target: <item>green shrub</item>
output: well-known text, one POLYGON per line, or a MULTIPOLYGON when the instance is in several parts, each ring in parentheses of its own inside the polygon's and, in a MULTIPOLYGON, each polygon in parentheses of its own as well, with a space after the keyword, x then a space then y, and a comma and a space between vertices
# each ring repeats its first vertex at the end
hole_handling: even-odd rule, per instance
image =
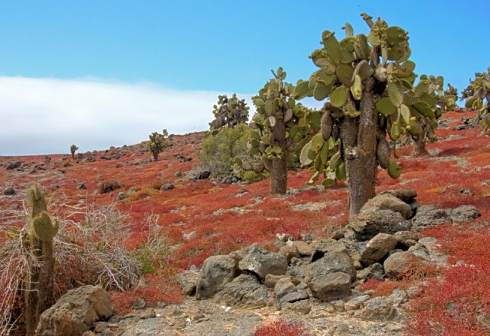
POLYGON ((201 160, 204 166, 210 170, 212 179, 224 180, 235 178, 240 180, 251 181, 259 180, 264 177, 264 167, 260 159, 249 154, 248 144, 255 130, 246 124, 242 123, 232 128, 223 128, 215 134, 208 134, 204 140, 201 155, 201 160))

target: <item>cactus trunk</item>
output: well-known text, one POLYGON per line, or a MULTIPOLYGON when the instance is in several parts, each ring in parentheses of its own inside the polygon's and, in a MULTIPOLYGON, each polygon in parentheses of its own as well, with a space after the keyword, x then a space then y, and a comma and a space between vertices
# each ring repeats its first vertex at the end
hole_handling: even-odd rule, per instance
POLYGON ((425 127, 422 127, 422 133, 418 135, 415 139, 414 144, 414 156, 418 157, 428 155, 428 152, 426 148, 426 140, 425 142, 426 136, 426 131, 425 127))
POLYGON ((371 198, 375 196, 375 183, 377 163, 376 159, 377 141, 377 112, 374 107, 374 102, 372 89, 373 83, 371 78, 366 84, 366 90, 364 90, 360 108, 361 115, 359 119, 345 118, 342 123, 341 130, 341 136, 343 145, 344 155, 346 159, 346 166, 349 194, 349 212, 351 216, 359 213, 363 205, 371 198))
POLYGON ((271 181, 271 192, 277 194, 285 194, 287 190, 287 149, 285 135, 286 137, 286 126, 284 120, 278 119, 276 124, 273 130, 273 134, 275 141, 281 148, 281 156, 276 158, 272 158, 271 181))

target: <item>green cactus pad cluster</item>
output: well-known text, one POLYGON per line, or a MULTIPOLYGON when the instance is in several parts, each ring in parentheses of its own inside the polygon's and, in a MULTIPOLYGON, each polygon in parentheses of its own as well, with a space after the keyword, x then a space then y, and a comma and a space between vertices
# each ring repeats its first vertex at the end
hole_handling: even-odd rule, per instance
POLYGON ((266 165, 269 160, 285 155, 290 156, 297 160, 297 156, 303 146, 312 133, 312 130, 318 130, 320 126, 321 113, 305 106, 297 102, 295 98, 297 89, 292 84, 285 82, 286 73, 282 68, 278 68, 273 74, 273 78, 266 83, 264 87, 260 90, 258 95, 253 97, 252 99, 256 108, 256 113, 252 119, 251 126, 257 130, 250 141, 249 146, 252 155, 261 155, 266 165), (284 123, 284 143, 278 140, 278 127, 279 123, 284 123))
POLYGON ((37 239, 41 241, 51 241, 57 233, 59 227, 58 222, 51 219, 48 213, 45 199, 38 185, 36 184, 30 188, 27 194, 27 202, 30 212, 30 218, 28 224, 28 230, 29 234, 32 239, 37 239))
POLYGON ((232 128, 236 126, 241 123, 245 123, 248 121, 249 113, 249 108, 246 103, 244 99, 239 99, 235 93, 230 97, 223 95, 218 96, 218 102, 213 106, 213 110, 214 120, 209 124, 211 132, 215 133, 221 129, 225 127, 232 128))
POLYGON ((486 72, 478 73, 475 74, 475 77, 464 91, 462 96, 465 100, 465 106, 478 111, 478 120, 483 128, 485 133, 490 134, 490 114, 489 110, 490 102, 490 66, 486 72))
MULTIPOLYGON (((304 165, 312 165, 315 171, 311 183, 322 175, 325 186, 331 184, 336 180, 346 179, 345 168, 346 155, 356 156, 354 148, 352 154, 345 150, 340 133, 340 125, 347 119, 352 119, 352 127, 356 127, 362 116, 361 107, 364 102, 364 95, 368 89, 374 98, 374 107, 378 114, 378 125, 373 125, 372 132, 378 133, 378 164, 396 179, 400 173, 399 168, 395 162, 390 161, 391 155, 386 136, 395 141, 404 135, 419 135, 424 124, 434 124, 441 113, 436 92, 439 88, 434 87, 429 76, 421 77, 416 85, 415 63, 409 59, 411 54, 408 33, 400 27, 390 25, 380 18, 374 20, 366 14, 361 14, 371 30, 368 34, 354 34, 352 26, 348 24, 344 25, 345 37, 339 40, 334 32, 326 31, 322 33, 322 47, 313 51, 310 57, 318 69, 306 80, 299 80, 292 95, 298 100, 309 96, 326 103, 323 108, 324 118, 321 131, 310 140, 303 149, 301 157, 304 165), (370 88, 365 87, 370 83, 370 88)), ((442 89, 441 78, 435 78, 442 89)))

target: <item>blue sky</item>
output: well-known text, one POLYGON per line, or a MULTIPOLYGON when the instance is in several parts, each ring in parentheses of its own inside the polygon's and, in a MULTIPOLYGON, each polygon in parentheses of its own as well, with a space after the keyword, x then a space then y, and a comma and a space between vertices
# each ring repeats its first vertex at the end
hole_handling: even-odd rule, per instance
MULTIPOLYGON (((359 15, 363 10, 374 17, 381 16, 391 24, 401 26, 409 32, 413 59, 417 64, 416 72, 441 75, 462 90, 474 72, 484 70, 490 65, 490 45, 487 40, 490 33, 490 1, 433 0, 391 1, 372 0, 358 1, 230 1, 127 1, 123 0, 49 1, 28 1, 18 0, 0 2, 0 76, 7 84, 14 79, 37 80, 35 87, 15 82, 21 94, 28 86, 35 91, 28 94, 38 99, 41 91, 47 94, 44 100, 61 99, 50 87, 52 80, 84 83, 101 82, 124 87, 133 85, 136 91, 143 87, 187 94, 194 92, 208 95, 198 111, 185 109, 179 114, 194 113, 210 116, 210 98, 221 92, 238 92, 245 96, 255 93, 270 76, 269 70, 280 65, 285 68, 291 81, 308 77, 314 69, 308 56, 319 45, 321 33, 325 28, 341 33, 340 26, 349 21, 356 31, 367 31, 359 15), (42 80, 49 80, 45 87, 42 80)), ((136 134, 136 131, 125 139, 115 137, 86 144, 87 148, 134 141, 144 138, 147 134, 136 134)), ((174 125, 175 133, 207 127, 204 117, 199 123, 174 125)), ((169 110, 175 107, 162 104, 161 129, 169 117, 179 118, 169 110)), ((0 139, 0 153, 29 153, 26 149, 6 149, 9 145, 0 139)), ((36 147, 35 152, 59 150, 65 147, 36 147)), ((145 132, 161 120, 157 118, 137 131, 145 132)), ((24 121, 29 123, 29 114, 25 105, 18 108, 24 115, 24 121)), ((15 102, 9 101, 10 118, 15 110, 13 106, 22 101, 21 97, 15 102)), ((66 116, 70 116, 72 107, 68 100, 64 108, 66 116)), ((6 113, 2 100, 0 86, 0 113, 6 113)), ((106 111, 120 108, 103 105, 106 111)), ((84 140, 81 134, 75 139, 83 144, 84 140)), ((49 114, 50 106, 40 108, 49 114)), ((145 111, 134 111, 135 116, 145 111)), ((73 86, 67 91, 73 94, 73 86)), ((28 106, 39 105, 39 101, 28 106)))

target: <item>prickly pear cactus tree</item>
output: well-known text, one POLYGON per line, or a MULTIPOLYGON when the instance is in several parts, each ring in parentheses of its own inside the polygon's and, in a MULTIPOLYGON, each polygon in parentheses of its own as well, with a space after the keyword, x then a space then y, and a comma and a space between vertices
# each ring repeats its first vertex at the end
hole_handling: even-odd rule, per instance
POLYGON ((278 68, 273 74, 273 78, 266 83, 264 87, 260 90, 258 95, 252 98, 253 102, 256 107, 256 112, 250 125, 258 130, 249 145, 253 155, 260 153, 266 168, 270 171, 271 177, 271 189, 272 193, 284 194, 287 190, 287 182, 288 160, 290 152, 304 136, 304 132, 308 130, 306 118, 311 118, 310 111, 305 107, 297 103, 293 96, 294 87, 292 84, 285 82, 286 73, 282 68, 278 68))
POLYGON ((474 124, 476 125, 480 123, 486 134, 490 134, 490 114, 489 110, 490 106, 490 66, 485 73, 475 73, 475 78, 471 80, 469 86, 464 91, 462 96, 465 100, 465 107, 472 109, 477 110, 477 116, 475 119, 474 124))
POLYGON ((209 124, 211 133, 215 133, 224 127, 232 128, 241 123, 245 123, 248 121, 249 113, 249 108, 244 99, 239 99, 235 93, 230 97, 223 95, 218 96, 218 102, 213 106, 213 110, 214 120, 209 124))
POLYGON ((151 154, 152 155, 154 160, 157 161, 160 153, 165 149, 169 147, 170 145, 168 133, 167 129, 163 129, 162 134, 158 133, 159 132, 154 132, 149 135, 148 149, 151 154))
POLYGON ((324 184, 331 185, 335 179, 348 178, 350 213, 357 214, 366 201, 375 195, 375 178, 378 165, 387 170, 390 177, 399 178, 400 168, 391 158, 391 152, 387 137, 396 140, 406 133, 419 134, 422 127, 419 121, 421 117, 435 119, 434 111, 435 103, 425 85, 414 86, 415 75, 414 71, 415 63, 409 59, 411 54, 407 32, 399 27, 390 25, 382 19, 374 20, 366 14, 361 15, 369 27, 370 33, 354 35, 352 26, 348 23, 344 27, 346 37, 339 41, 333 32, 325 31, 322 35, 322 47, 314 51, 311 56, 313 62, 318 68, 307 81, 298 81, 294 93, 295 98, 299 99, 306 96, 312 96, 321 101, 326 101, 321 124, 321 130, 304 148, 301 156, 305 165, 312 164, 316 172, 312 180, 323 177, 324 184))
POLYGON ((454 111, 457 107, 456 103, 458 100, 458 93, 457 89, 450 84, 448 82, 448 86, 447 88, 444 92, 444 110, 445 112, 450 111, 454 111))
POLYGON ((420 79, 415 87, 415 92, 422 92, 426 101, 430 101, 431 111, 427 109, 426 114, 419 113, 414 115, 417 119, 417 124, 420 125, 420 129, 415 132, 408 132, 408 136, 412 138, 414 142, 414 156, 420 156, 428 154, 426 147, 427 142, 432 142, 436 140, 435 131, 438 125, 438 121, 445 109, 444 82, 443 76, 421 75, 420 79))
POLYGON ((58 230, 58 222, 52 219, 47 211, 46 200, 37 183, 29 189, 27 193, 27 203, 29 212, 27 220, 26 241, 26 255, 28 263, 28 272, 25 284, 25 317, 26 335, 30 336, 35 334, 35 330, 41 313, 52 305, 53 295, 54 267, 55 262, 53 250, 53 240, 58 230))
POLYGON ((78 149, 79 149, 76 145, 72 144, 70 147, 70 151, 73 161, 75 158, 75 154, 78 149))

